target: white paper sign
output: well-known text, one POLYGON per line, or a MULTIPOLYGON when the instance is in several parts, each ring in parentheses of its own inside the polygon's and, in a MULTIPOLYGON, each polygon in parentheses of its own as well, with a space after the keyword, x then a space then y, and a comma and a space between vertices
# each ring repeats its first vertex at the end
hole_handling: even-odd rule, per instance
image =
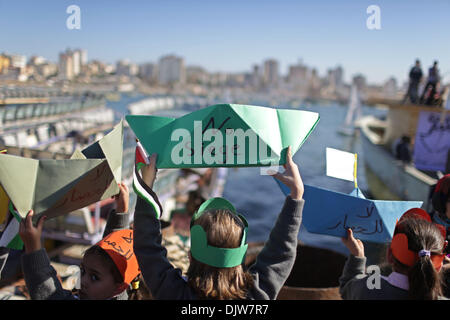
POLYGON ((350 181, 354 181, 355 160, 355 154, 331 148, 326 148, 326 175, 328 176, 346 180, 350 181))

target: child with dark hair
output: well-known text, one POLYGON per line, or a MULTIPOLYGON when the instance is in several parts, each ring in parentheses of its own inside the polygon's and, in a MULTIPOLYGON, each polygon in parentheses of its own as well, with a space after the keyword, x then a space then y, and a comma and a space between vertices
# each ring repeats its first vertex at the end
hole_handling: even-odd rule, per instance
MULTIPOLYGON (((430 214, 431 218, 435 223, 440 225, 446 229, 446 240, 449 241, 450 239, 450 174, 446 174, 440 179, 434 187, 432 191, 431 196, 432 209, 430 214)), ((444 270, 442 271, 445 285, 444 286, 444 295, 450 299, 450 251, 448 246, 445 251, 447 255, 444 261, 444 270)), ((449 152, 450 155, 450 149, 449 152)))
POLYGON ((80 281, 81 285, 79 292, 73 292, 63 289, 55 270, 51 265, 47 254, 41 243, 41 236, 45 217, 41 217, 34 227, 32 220, 33 212, 31 209, 27 216, 20 224, 19 234, 24 243, 25 253, 22 257, 22 267, 25 281, 32 300, 88 299, 92 300, 107 299, 128 299, 127 290, 129 286, 139 274, 138 264, 133 252, 133 229, 124 229, 128 224, 128 213, 129 191, 125 184, 119 184, 120 192, 115 198, 116 202, 116 209, 109 214, 102 240, 85 251, 80 267, 81 275, 80 281))
POLYGON ((223 198, 211 198, 204 202, 192 217, 190 230, 191 238, 190 263, 187 274, 187 278, 183 277, 179 269, 174 268, 167 259, 167 252, 161 244, 161 230, 159 218, 161 214, 161 206, 156 195, 151 189, 156 176, 156 153, 150 159, 150 164, 142 167, 142 179, 136 169, 135 177, 139 194, 135 210, 135 237, 134 248, 143 276, 155 299, 275 299, 291 271, 296 258, 297 240, 304 200, 302 199, 304 188, 297 165, 293 162, 291 148, 288 149, 284 174, 278 173, 273 175, 290 188, 291 194, 287 196, 283 207, 263 249, 259 254, 254 265, 245 270, 243 265, 247 248, 246 242, 248 225, 244 217, 238 213, 230 202, 223 198))
POLYGON ((431 196, 431 200, 433 209, 431 216, 433 221, 441 225, 447 229, 447 236, 450 236, 450 174, 448 174, 439 179, 439 180, 434 188, 433 192, 431 196))
POLYGON ((427 213, 423 209, 415 208, 404 213, 396 226, 391 243, 387 252, 387 260, 392 267, 393 271, 388 277, 381 277, 378 288, 369 288, 367 283, 368 277, 365 270, 366 262, 363 243, 353 237, 353 232, 349 228, 347 238, 341 239, 350 251, 350 255, 347 261, 340 279, 340 293, 344 299, 374 299, 389 300, 396 299, 430 300, 445 299, 442 295, 442 276, 440 272, 442 267, 445 254, 443 253, 447 244, 444 237, 445 231, 437 225, 432 223, 427 213))

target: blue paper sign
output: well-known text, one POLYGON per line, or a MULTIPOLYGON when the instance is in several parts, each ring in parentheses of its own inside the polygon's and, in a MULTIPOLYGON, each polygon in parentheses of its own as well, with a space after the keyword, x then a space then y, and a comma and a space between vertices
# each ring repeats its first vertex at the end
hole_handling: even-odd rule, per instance
MULTIPOLYGON (((349 194, 342 193, 307 185, 303 185, 305 189, 303 199, 305 200, 302 223, 309 233, 313 233, 329 235, 340 237, 346 237, 348 228, 352 229, 355 237, 359 239, 372 242, 383 243, 390 242, 397 222, 405 211, 422 205, 422 201, 394 201, 374 200, 366 199, 360 189, 356 188, 349 194)), ((285 195, 290 193, 289 189, 282 183, 275 179, 285 195)))

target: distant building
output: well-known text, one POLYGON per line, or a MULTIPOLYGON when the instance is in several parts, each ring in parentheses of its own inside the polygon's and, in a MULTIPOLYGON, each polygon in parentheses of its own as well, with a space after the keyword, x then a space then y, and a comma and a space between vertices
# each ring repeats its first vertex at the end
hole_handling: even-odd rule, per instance
POLYGON ((82 73, 83 69, 82 67, 87 64, 87 51, 83 49, 72 50, 68 48, 65 52, 61 52, 59 55, 59 78, 65 80, 71 80, 82 73))
POLYGON ((264 61, 264 65, 263 76, 264 84, 268 86, 277 86, 279 81, 279 64, 277 60, 271 59, 267 59, 269 60, 264 61))
POLYGON ((331 68, 327 70, 327 78, 326 78, 328 89, 331 92, 335 93, 340 91, 344 86, 343 75, 343 71, 342 67, 338 66, 337 68, 331 68))
POLYGON ((28 64, 32 66, 38 66, 42 64, 46 63, 46 59, 44 57, 40 56, 32 56, 29 60, 28 64))
POLYGON ((70 51, 69 52, 65 51, 67 52, 60 53, 59 56, 59 70, 58 77, 62 80, 71 80, 74 78, 74 74, 73 57, 70 51))
POLYGON ((87 65, 88 64, 88 60, 87 51, 86 49, 78 49, 78 50, 80 54, 80 62, 82 67, 87 65))
POLYGON ((310 76, 309 68, 301 63, 298 64, 289 66, 289 69, 287 79, 288 83, 295 87, 300 86, 304 86, 308 83, 310 76))
POLYGON ((128 59, 124 59, 117 62, 116 67, 116 75, 121 76, 125 76, 129 77, 137 75, 139 71, 139 68, 137 64, 131 63, 128 59))
POLYGON ((163 85, 165 85, 177 83, 184 84, 186 80, 186 72, 183 58, 172 55, 168 55, 161 57, 158 63, 158 82, 163 85))
POLYGON ((256 64, 257 65, 253 65, 251 76, 251 84, 253 88, 258 89, 261 87, 262 80, 260 66, 256 64))
POLYGON ((5 73, 7 73, 7 71, 11 63, 10 57, 4 54, 1 54, 0 57, 0 74, 5 73))
POLYGON ((139 71, 138 73, 139 77, 145 81, 150 82, 156 82, 158 77, 157 69, 157 65, 153 63, 147 63, 139 65, 139 71))
POLYGON ((11 55, 10 56, 10 62, 11 60, 10 66, 13 68, 25 68, 26 66, 26 56, 22 55, 19 55, 13 54, 11 55))
POLYGON ((203 84, 207 83, 208 79, 208 72, 203 68, 199 66, 187 66, 186 69, 186 81, 187 83, 196 84, 203 84))
POLYGON ((76 76, 80 74, 81 70, 81 60, 80 51, 76 50, 72 52, 73 71, 74 76, 76 76))
POLYGON ((320 96, 321 84, 321 80, 318 74, 318 73, 317 69, 313 68, 311 71, 308 88, 308 96, 314 98, 316 98, 320 96))
POLYGON ((362 74, 358 74, 354 76, 352 80, 353 84, 355 84, 357 87, 359 91, 366 91, 367 89, 367 82, 365 76, 362 75, 362 74))
POLYGON ((2 54, 0 57, 0 76, 1 74, 0 80, 24 81, 26 81, 28 77, 27 73, 26 56, 22 55, 12 54, 2 54))

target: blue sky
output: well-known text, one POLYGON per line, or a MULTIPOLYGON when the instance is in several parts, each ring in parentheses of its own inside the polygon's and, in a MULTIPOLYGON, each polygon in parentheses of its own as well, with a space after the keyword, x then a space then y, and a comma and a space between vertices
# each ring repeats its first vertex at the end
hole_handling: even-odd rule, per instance
MULTIPOLYGON (((27 55, 40 55, 57 62, 58 53, 68 47, 87 49, 89 60, 98 59, 111 63, 127 58, 134 62, 156 62, 161 55, 172 53, 183 56, 187 65, 200 65, 211 71, 227 71, 232 72, 249 71, 254 63, 260 64, 265 58, 274 58, 280 61, 281 73, 286 73, 289 65, 297 63, 300 59, 306 64, 317 69, 322 76, 328 68, 341 65, 344 69, 346 80, 358 72, 364 73, 371 83, 380 83, 393 75, 400 81, 406 80, 407 74, 416 57, 421 59, 425 71, 435 59, 439 60, 441 73, 450 73, 450 51, 449 31, 450 0, 423 1, 409 0, 355 0, 279 1, 253 0, 166 1, 140 0, 129 1, 73 0, 44 0, 40 1, 0 0, 0 52, 16 53, 27 55), (66 8, 73 3, 81 8, 81 30, 70 30, 66 28, 67 13, 66 8), (381 8, 381 30, 370 30, 366 28, 367 7, 373 4, 381 8)), ((450 81, 449 74, 445 80, 450 81)))

